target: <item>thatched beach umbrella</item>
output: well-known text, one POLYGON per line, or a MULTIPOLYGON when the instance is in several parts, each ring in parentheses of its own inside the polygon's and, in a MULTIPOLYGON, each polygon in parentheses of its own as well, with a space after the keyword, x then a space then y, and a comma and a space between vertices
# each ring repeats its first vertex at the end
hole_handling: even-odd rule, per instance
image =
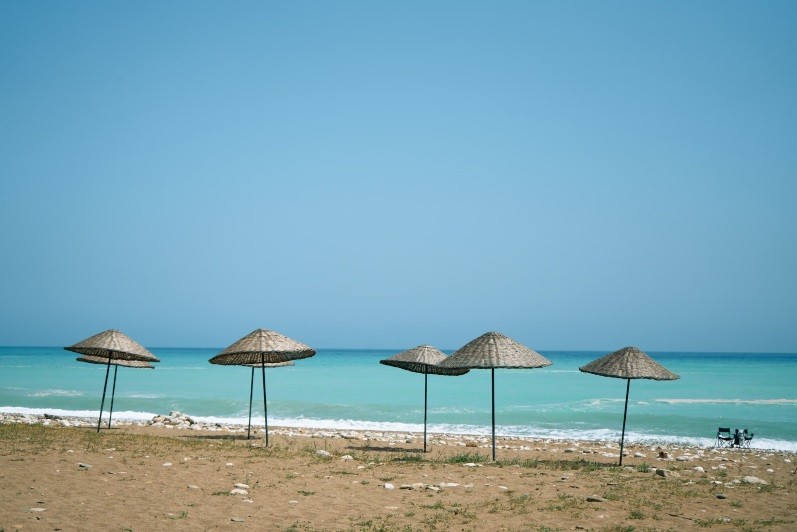
MULTIPOLYGON (((251 431, 252 406, 253 402, 253 387, 255 368, 261 367, 261 364, 244 364, 244 366, 251 367, 250 391, 249 410, 248 420, 247 439, 250 439, 251 431)), ((294 366, 296 364, 290 360, 286 362, 272 363, 265 364, 265 367, 269 368, 278 367, 294 366)), ((265 385, 264 387, 264 399, 265 397, 265 385)))
POLYGON ((101 424, 101 418, 107 387, 108 378, 111 364, 113 360, 125 360, 151 362, 159 362, 159 359, 142 346, 118 330, 110 329, 90 337, 64 349, 88 356, 98 357, 104 360, 106 364, 106 374, 97 429, 99 433, 101 424))
POLYGON ((550 366, 552 362, 533 350, 500 333, 494 332, 488 332, 470 342, 455 352, 438 365, 443 368, 491 369, 492 395, 492 460, 496 459, 495 444, 495 381, 494 372, 495 368, 520 369, 529 369, 550 366))
POLYGON ((439 367, 438 364, 446 359, 446 355, 441 351, 429 345, 421 345, 393 356, 393 357, 380 361, 380 364, 396 367, 413 372, 424 374, 424 429, 423 452, 425 453, 427 449, 427 383, 429 374, 437 375, 458 376, 467 373, 469 369, 454 368, 448 369, 439 367))
POLYGON ((266 447, 268 445, 268 435, 265 368, 267 363, 278 363, 311 357, 315 354, 315 350, 304 344, 274 331, 262 329, 257 329, 234 343, 217 355, 210 359, 210 363, 224 365, 239 365, 254 364, 261 367, 264 396, 264 410, 266 447))
POLYGON ((637 347, 625 347, 602 357, 578 369, 581 371, 607 377, 622 378, 626 379, 627 383, 620 449, 620 456, 619 465, 622 465, 624 440, 630 384, 630 379, 673 380, 679 379, 679 376, 656 362, 637 347))
MULTIPOLYGON (((118 368, 119 366, 143 369, 154 369, 154 366, 149 362, 134 360, 114 360, 110 363, 114 366, 114 375, 112 389, 112 394, 109 412, 108 428, 111 428, 115 391, 118 368)), ((107 363, 106 359, 99 357, 86 355, 81 357, 77 357, 76 360, 80 362, 84 362, 94 364, 99 364, 106 365, 107 363)))

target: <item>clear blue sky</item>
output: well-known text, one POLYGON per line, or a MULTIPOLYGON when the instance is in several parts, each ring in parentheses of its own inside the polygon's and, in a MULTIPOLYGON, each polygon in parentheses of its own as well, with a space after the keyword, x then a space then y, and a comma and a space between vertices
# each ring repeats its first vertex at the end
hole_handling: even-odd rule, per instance
POLYGON ((316 347, 405 348, 425 343, 452 350, 490 329, 500 331, 538 350, 576 349, 605 350, 634 344, 646 350, 797 351, 797 1, 552 2, 372 1, 197 2, 4 1, 0 2, 0 345, 67 345, 107 328, 118 328, 146 346, 226 346, 257 327, 273 329, 316 347))

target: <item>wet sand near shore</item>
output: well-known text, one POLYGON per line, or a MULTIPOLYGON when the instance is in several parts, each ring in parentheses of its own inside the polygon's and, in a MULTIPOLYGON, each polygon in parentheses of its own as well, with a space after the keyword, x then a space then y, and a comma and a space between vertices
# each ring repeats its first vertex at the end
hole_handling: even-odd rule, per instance
POLYGON ((0 423, 0 530, 421 530, 797 530, 797 479, 794 453, 748 449, 706 449, 628 445, 623 467, 617 467, 618 445, 609 443, 500 439, 497 462, 490 461, 489 439, 457 435, 431 435, 428 454, 422 453, 422 438, 418 434, 273 428, 265 449, 262 428, 248 441, 244 427, 195 426, 189 423, 123 423, 97 434, 89 420, 62 423, 58 420, 22 420, 7 415, 0 423))

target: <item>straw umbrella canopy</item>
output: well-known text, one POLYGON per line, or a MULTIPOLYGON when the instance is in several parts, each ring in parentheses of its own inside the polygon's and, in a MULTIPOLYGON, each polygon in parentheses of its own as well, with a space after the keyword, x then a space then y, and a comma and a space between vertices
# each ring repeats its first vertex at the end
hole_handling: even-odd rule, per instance
POLYGON ((608 354, 594 361, 579 368, 579 371, 607 377, 622 378, 627 380, 626 392, 620 449, 620 456, 619 465, 622 465, 624 441, 630 385, 631 379, 672 380, 676 380, 680 377, 655 361, 637 347, 629 346, 608 354))
POLYGON ((417 373, 424 373, 424 429, 423 452, 425 453, 427 449, 427 383, 429 374, 439 375, 456 376, 462 375, 468 373, 469 369, 453 368, 442 368, 437 365, 446 359, 446 355, 441 351, 429 345, 421 345, 414 348, 407 350, 387 359, 380 361, 380 364, 391 366, 417 373))
MULTIPOLYGON (((112 389, 112 394, 109 412, 108 428, 111 428, 113 408, 114 402, 117 373, 119 366, 144 369, 154 369, 154 366, 148 362, 136 360, 114 360, 110 362, 114 367, 114 373, 112 389)), ((81 357, 76 358, 77 361, 86 363, 108 365, 105 358, 86 355, 81 357)))
POLYGON ((491 369, 492 405, 492 460, 496 459, 495 442, 495 368, 520 369, 530 369, 550 366, 552 362, 535 351, 498 332, 488 332, 466 344, 439 364, 440 368, 491 369))
POLYGON ((122 360, 152 362, 159 362, 159 359, 145 348, 118 330, 109 329, 81 341, 64 349, 84 355, 98 357, 106 362, 106 373, 97 428, 98 433, 100 430, 102 413, 107 388, 108 378, 112 361, 122 360))
POLYGON ((316 351, 304 344, 277 332, 264 329, 257 329, 234 343, 214 357, 210 359, 210 363, 224 365, 242 365, 253 364, 261 367, 263 388, 264 406, 265 434, 266 446, 268 446, 269 439, 268 434, 267 409, 265 371, 266 364, 278 363, 307 358, 315 355, 316 351))

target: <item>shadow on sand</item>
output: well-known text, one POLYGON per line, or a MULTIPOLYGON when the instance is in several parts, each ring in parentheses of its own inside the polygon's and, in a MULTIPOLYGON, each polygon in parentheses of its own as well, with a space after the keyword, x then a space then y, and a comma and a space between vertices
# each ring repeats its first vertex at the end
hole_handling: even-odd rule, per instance
POLYGON ((346 447, 347 449, 365 452, 389 452, 394 453, 417 454, 424 454, 422 448, 415 449, 398 447, 384 446, 372 446, 368 445, 360 446, 355 446, 351 445, 346 447))
POLYGON ((205 440, 230 441, 249 441, 253 443, 265 441, 263 437, 255 437, 247 438, 246 434, 181 434, 177 436, 182 439, 205 440))

